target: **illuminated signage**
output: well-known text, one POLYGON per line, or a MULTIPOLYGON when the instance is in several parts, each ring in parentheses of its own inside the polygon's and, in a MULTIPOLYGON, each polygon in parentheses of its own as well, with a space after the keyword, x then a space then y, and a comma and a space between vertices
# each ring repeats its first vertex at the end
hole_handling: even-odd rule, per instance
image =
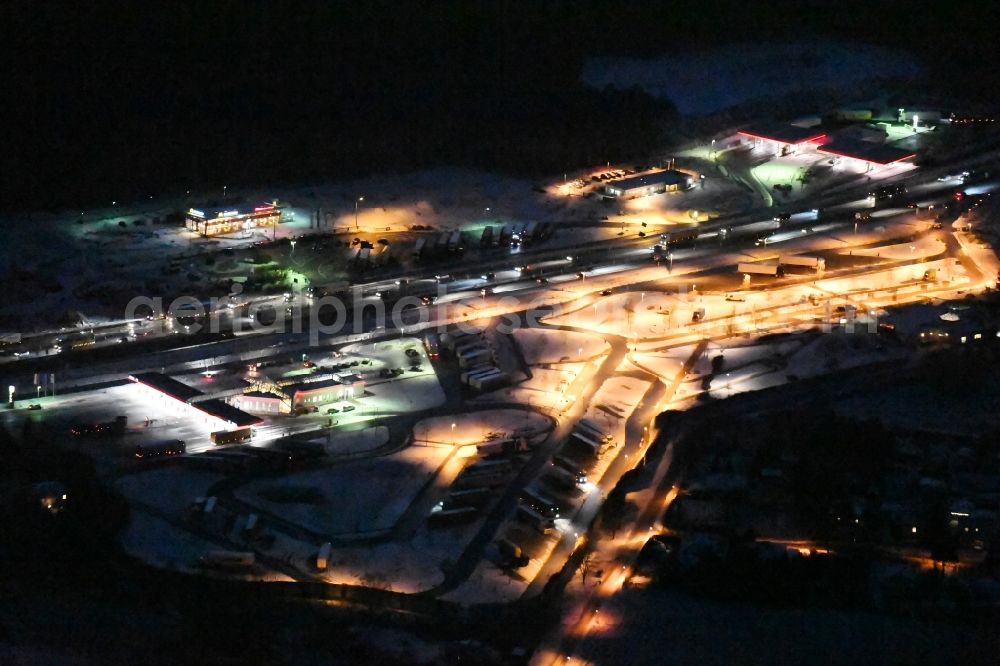
POLYGON ((189 214, 195 216, 204 218, 205 216, 204 212, 201 211, 193 208, 189 209, 189 214))

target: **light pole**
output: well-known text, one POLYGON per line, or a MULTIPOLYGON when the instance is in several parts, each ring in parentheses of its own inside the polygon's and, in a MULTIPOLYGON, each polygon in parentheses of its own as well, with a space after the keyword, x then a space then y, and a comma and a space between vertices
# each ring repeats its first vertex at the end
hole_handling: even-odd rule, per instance
POLYGON ((454 432, 456 425, 457 424, 453 422, 451 425, 451 442, 454 448, 455 444, 454 432))
POLYGON ((359 228, 358 221, 358 206, 360 202, 364 201, 364 196, 359 196, 355 202, 355 226, 356 232, 359 228))

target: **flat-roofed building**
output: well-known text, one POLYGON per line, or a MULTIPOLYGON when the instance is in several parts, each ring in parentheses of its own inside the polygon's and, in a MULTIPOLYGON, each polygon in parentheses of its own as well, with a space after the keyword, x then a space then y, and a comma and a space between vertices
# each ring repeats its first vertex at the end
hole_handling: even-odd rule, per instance
POLYGON ((751 139, 755 145, 760 145, 771 150, 776 154, 785 155, 813 149, 827 141, 827 133, 815 127, 805 127, 788 124, 777 124, 754 127, 739 131, 738 135, 751 139))
POLYGON ((694 179, 690 174, 674 170, 665 170, 652 173, 633 176, 628 178, 609 182, 603 187, 606 195, 617 198, 632 198, 667 192, 679 191, 689 189, 693 186, 694 179))
POLYGON ((820 145, 817 149, 818 153, 826 154, 864 164, 870 169, 874 167, 883 167, 899 163, 915 157, 914 152, 883 143, 862 140, 840 136, 830 142, 820 145))
POLYGON ((281 208, 275 203, 265 203, 254 206, 239 204, 229 206, 192 208, 187 211, 185 224, 186 228, 203 236, 213 236, 244 232, 259 228, 273 227, 280 222, 281 208))

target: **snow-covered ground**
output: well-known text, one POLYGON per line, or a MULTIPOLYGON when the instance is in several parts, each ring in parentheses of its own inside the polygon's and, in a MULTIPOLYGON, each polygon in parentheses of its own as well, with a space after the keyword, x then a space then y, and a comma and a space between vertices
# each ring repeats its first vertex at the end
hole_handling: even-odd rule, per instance
POLYGON ((532 377, 514 386, 483 394, 475 401, 480 402, 500 402, 522 404, 554 414, 568 409, 579 395, 579 391, 586 380, 601 363, 604 356, 599 356, 584 363, 566 363, 552 364, 544 368, 532 367, 532 377))
POLYGON ((330 431, 328 437, 315 439, 311 441, 323 443, 328 455, 335 456, 354 454, 370 451, 384 445, 389 439, 389 429, 383 425, 357 431, 343 432, 330 431))
POLYGON ((485 441, 490 433, 500 433, 509 434, 518 429, 528 429, 537 436, 548 432, 552 426, 550 421, 544 417, 529 410, 519 409, 486 409, 445 416, 427 418, 418 422, 413 429, 415 441, 419 443, 439 443, 452 444, 459 447, 474 445, 485 441))
POLYGON ((650 94, 671 100, 681 113, 697 115, 710 113, 747 102, 803 91, 841 90, 865 81, 886 77, 910 78, 919 71, 916 59, 906 52, 857 43, 813 42, 781 44, 736 44, 708 50, 679 52, 650 59, 604 58, 587 61, 583 70, 582 79, 596 90, 611 86, 622 90, 637 86, 650 94))
POLYGON ((546 363, 563 363, 582 360, 607 353, 609 346, 599 335, 570 331, 533 328, 522 328, 515 331, 514 335, 520 345, 526 362, 530 365, 546 363))
POLYGON ((348 462, 328 468, 297 473, 279 478, 253 481, 236 490, 239 499, 301 525, 319 534, 334 535, 378 533, 393 527, 419 492, 455 450, 451 445, 424 445, 409 447, 390 456, 348 462), (286 488, 314 489, 321 494, 316 503, 274 501, 265 497, 286 488))

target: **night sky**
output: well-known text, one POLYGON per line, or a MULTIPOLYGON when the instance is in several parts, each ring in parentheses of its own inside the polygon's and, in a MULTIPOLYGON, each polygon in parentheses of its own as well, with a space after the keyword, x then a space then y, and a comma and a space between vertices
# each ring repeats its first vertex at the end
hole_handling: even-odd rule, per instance
POLYGON ((475 166, 525 175, 559 172, 607 158, 634 157, 650 149, 650 137, 668 142, 680 125, 671 105, 636 92, 589 91, 578 80, 583 58, 604 55, 656 55, 732 42, 802 40, 816 36, 913 48, 936 84, 974 98, 991 94, 990 71, 995 50, 996 8, 976 3, 885 3, 813 1, 787 3, 577 2, 296 3, 220 2, 119 3, 5 3, 0 13, 5 34, 6 143, 2 153, 3 209, 41 209, 91 206, 219 186, 303 183, 444 165, 475 166))

